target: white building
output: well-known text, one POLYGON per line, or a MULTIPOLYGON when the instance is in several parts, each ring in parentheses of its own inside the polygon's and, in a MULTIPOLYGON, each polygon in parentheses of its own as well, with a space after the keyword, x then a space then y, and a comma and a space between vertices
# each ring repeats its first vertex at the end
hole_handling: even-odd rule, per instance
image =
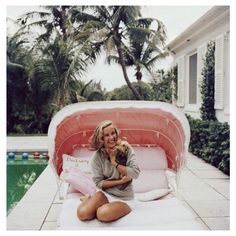
POLYGON ((173 52, 174 62, 178 67, 178 96, 177 105, 182 108, 185 112, 193 117, 198 118, 200 117, 201 95, 199 85, 202 79, 201 73, 204 65, 203 60, 205 56, 207 43, 211 40, 215 41, 215 106, 217 119, 221 122, 229 122, 230 114, 229 104, 230 90, 230 21, 229 23, 230 15, 230 10, 229 6, 216 6, 212 8, 177 37, 166 46, 173 52))

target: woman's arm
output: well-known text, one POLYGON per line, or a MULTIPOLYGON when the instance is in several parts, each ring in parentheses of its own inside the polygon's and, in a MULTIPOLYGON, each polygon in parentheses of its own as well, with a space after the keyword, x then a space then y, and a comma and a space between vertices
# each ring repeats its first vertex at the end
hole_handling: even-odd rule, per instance
POLYGON ((116 180, 103 180, 102 183, 102 189, 105 189, 113 187, 119 185, 123 184, 130 181, 131 179, 130 177, 124 176, 120 179, 116 180))
POLYGON ((110 157, 111 163, 115 168, 116 166, 116 168, 122 176, 127 176, 127 170, 126 166, 119 164, 116 162, 116 158, 115 154, 110 154, 110 157))

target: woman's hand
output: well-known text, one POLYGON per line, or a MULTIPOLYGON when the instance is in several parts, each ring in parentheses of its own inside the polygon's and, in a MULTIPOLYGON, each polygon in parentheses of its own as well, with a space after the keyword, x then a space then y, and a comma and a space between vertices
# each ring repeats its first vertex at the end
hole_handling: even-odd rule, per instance
POLYGON ((116 162, 116 158, 115 149, 111 150, 110 151, 109 156, 111 163, 115 168, 116 166, 116 168, 122 176, 126 176, 127 175, 127 171, 126 166, 120 164, 116 162), (118 164, 120 165, 117 165, 118 164))
POLYGON ((117 165, 116 158, 115 154, 113 153, 111 153, 110 156, 110 160, 112 165, 115 166, 117 165))
POLYGON ((125 176, 123 176, 120 180, 120 184, 123 184, 128 182, 132 180, 132 178, 125 176))
POLYGON ((111 149, 106 149, 106 151, 108 155, 112 165, 115 166, 117 165, 115 164, 117 164, 115 160, 116 160, 115 148, 111 149))

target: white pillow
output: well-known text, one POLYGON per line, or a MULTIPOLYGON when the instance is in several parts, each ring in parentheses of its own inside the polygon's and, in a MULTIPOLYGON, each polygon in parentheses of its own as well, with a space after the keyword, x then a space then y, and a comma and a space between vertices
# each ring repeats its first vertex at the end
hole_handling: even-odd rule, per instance
POLYGON ((144 169, 143 171, 142 169, 138 178, 133 180, 133 185, 135 194, 136 193, 142 193, 150 191, 156 189, 161 189, 168 188, 168 183, 166 174, 166 170, 148 170, 144 169))
POLYGON ((168 169, 167 171, 166 169, 166 175, 168 183, 168 188, 172 190, 173 192, 177 192, 177 177, 175 173, 174 174, 173 170, 168 169))
POLYGON ((167 159, 166 154, 163 148, 162 148, 158 146, 156 147, 133 147, 134 150, 136 154, 136 159, 139 166, 141 170, 147 169, 148 170, 154 170, 167 169, 168 167, 167 159))
POLYGON ((77 168, 83 172, 91 175, 91 168, 89 163, 90 159, 90 155, 89 157, 82 156, 84 157, 79 157, 71 156, 67 154, 64 154, 62 155, 63 163, 61 177, 64 178, 65 178, 68 173, 69 173, 70 169, 75 168, 77 168))
POLYGON ((138 200, 141 201, 149 201, 156 200, 160 198, 165 196, 171 192, 171 189, 158 189, 154 190, 140 194, 137 197, 138 200))

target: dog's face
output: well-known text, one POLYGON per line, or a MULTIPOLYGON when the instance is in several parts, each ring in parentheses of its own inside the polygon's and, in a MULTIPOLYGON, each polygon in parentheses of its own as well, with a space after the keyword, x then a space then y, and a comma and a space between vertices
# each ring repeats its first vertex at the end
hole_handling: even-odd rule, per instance
POLYGON ((120 140, 122 141, 118 142, 117 146, 115 148, 116 155, 125 156, 129 155, 128 154, 128 149, 129 149, 128 145, 126 141, 120 140))

